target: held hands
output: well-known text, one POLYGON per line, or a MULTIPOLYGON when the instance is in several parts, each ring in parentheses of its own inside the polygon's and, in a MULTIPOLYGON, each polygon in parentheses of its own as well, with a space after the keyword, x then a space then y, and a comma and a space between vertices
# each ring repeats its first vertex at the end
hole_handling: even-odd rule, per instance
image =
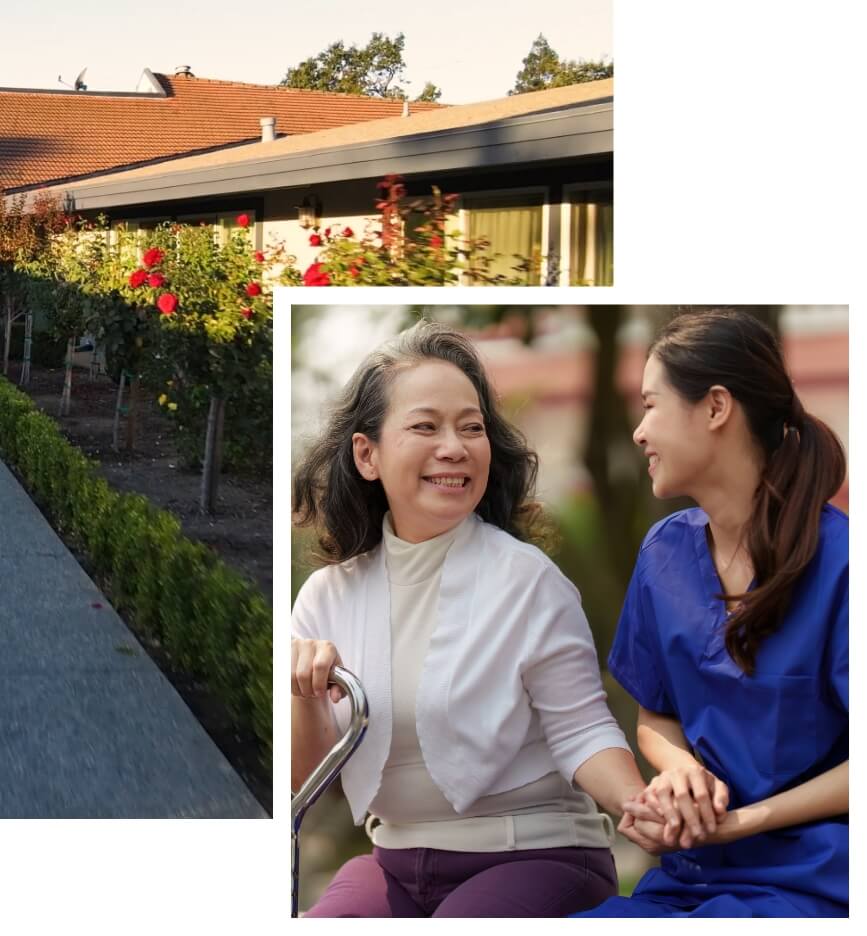
POLYGON ((337 703, 346 694, 338 685, 328 686, 328 677, 334 665, 342 665, 342 660, 333 643, 319 640, 292 638, 292 674, 291 679, 292 695, 308 700, 323 699, 327 691, 332 702, 337 703))
POLYGON ((681 767, 666 771, 655 777, 643 792, 624 803, 624 814, 618 830, 653 855, 710 843, 709 837, 714 835, 726 818, 729 799, 728 786, 700 765, 681 767))

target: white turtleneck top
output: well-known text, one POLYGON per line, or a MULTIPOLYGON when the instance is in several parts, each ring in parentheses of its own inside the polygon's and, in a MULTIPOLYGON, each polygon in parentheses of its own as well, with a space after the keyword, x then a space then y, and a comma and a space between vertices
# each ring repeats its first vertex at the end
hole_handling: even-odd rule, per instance
MULTIPOLYGON (((571 846, 608 847, 613 839, 613 824, 586 793, 572 786, 555 771, 516 789, 478 798, 465 812, 458 814, 436 785, 425 764, 416 730, 416 696, 429 640, 436 624, 441 572, 445 557, 461 526, 416 545, 397 538, 388 512, 383 523, 383 543, 389 582, 392 671, 392 739, 380 787, 369 808, 368 833, 376 846, 391 848, 427 847, 458 851, 488 851, 571 846), (373 829, 372 820, 381 822, 373 829)), ((529 741, 539 733, 529 732, 529 741)))

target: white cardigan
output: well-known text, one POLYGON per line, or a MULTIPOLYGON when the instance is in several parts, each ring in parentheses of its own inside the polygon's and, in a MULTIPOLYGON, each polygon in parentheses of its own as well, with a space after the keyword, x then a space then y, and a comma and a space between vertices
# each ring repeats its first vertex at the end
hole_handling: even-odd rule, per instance
MULTIPOLYGON (((464 522, 444 561, 440 587, 439 618, 425 658, 415 706, 420 748, 431 777, 458 813, 465 810, 479 798, 523 786, 557 769, 571 784, 576 768, 606 747, 631 750, 606 704, 593 640, 577 589, 538 548, 522 542, 473 514, 464 522)), ((314 571, 299 592, 292 612, 293 634, 298 637, 330 640, 335 644, 345 666, 358 676, 367 694, 370 710, 369 728, 364 741, 343 770, 342 783, 356 825, 360 825, 380 785, 391 742, 391 646, 388 580, 382 543, 363 555, 314 571)), ((340 731, 349 725, 349 702, 345 698, 335 708, 340 731)))

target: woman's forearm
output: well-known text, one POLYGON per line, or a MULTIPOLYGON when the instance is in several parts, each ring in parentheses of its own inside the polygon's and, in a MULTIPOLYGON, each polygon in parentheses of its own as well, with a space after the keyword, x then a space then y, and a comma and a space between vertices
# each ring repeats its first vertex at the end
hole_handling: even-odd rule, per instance
POLYGON ((676 718, 660 715, 639 706, 637 737, 639 749, 649 763, 659 772, 681 767, 691 767, 698 762, 693 754, 679 722, 676 718))
POLYGON ((326 697, 309 699, 292 696, 291 729, 291 787, 294 792, 298 791, 306 780, 339 739, 338 731, 331 701, 326 697))
POLYGON ((574 783, 591 796, 602 808, 605 812, 618 816, 623 815, 623 804, 629 797, 641 793, 645 788, 646 784, 639 771, 632 753, 622 748, 608 748, 596 753, 577 768, 573 777, 574 783))
POLYGON ((730 811, 715 833, 710 834, 704 844, 724 844, 749 836, 785 827, 828 818, 848 813, 848 761, 796 787, 753 804, 730 811))

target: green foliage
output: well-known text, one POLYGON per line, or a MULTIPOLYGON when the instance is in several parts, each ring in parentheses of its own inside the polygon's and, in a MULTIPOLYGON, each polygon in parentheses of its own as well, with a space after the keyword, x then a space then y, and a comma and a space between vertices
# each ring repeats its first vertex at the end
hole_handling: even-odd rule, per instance
POLYGON ((81 547, 87 555, 92 571, 112 602, 139 630, 159 642, 176 666, 204 682, 227 706, 241 726, 252 727, 267 753, 266 762, 270 766, 271 732, 272 615, 263 596, 255 587, 222 563, 210 550, 183 537, 177 518, 155 508, 142 496, 114 492, 95 472, 95 465, 64 439, 52 419, 39 412, 29 398, 0 377, 0 454, 18 473, 59 531, 81 547))
MULTIPOLYGON (((281 85, 292 88, 326 91, 404 100, 408 97, 403 86, 405 66, 403 55, 405 42, 404 34, 400 33, 393 39, 381 33, 375 32, 366 46, 360 48, 354 44, 348 47, 341 41, 334 42, 317 55, 309 58, 289 69, 281 85)), ((442 93, 429 81, 417 101, 436 101, 442 93)))
POLYGON ((543 35, 539 35, 534 41, 528 54, 523 60, 523 66, 516 76, 515 87, 508 93, 511 95, 609 78, 613 76, 613 64, 601 61, 573 60, 562 60, 543 35))
MULTIPOLYGON (((226 399, 224 468, 262 472, 270 467, 272 412, 271 408, 272 302, 271 285, 281 269, 280 283, 299 282, 300 276, 280 245, 271 245, 266 252, 254 252, 249 230, 240 226, 221 244, 211 228, 167 223, 147 235, 128 233, 122 226, 110 237, 105 217, 86 223, 65 217, 43 225, 38 251, 10 248, 0 266, 0 286, 16 307, 43 311, 48 316, 49 340, 58 349, 61 364, 68 338, 90 333, 105 352, 108 374, 117 381, 122 370, 138 375, 164 407, 174 426, 185 462, 194 466, 202 459, 204 434, 211 395, 226 399), (177 305, 167 313, 158 308, 159 301, 172 296, 177 305), (145 264, 150 252, 155 261, 145 264)), ((29 243, 35 237, 20 216, 0 218, 0 240, 29 243)))
POLYGON ((431 82, 427 81, 422 91, 414 100, 420 102, 436 102, 442 97, 442 91, 431 82))

